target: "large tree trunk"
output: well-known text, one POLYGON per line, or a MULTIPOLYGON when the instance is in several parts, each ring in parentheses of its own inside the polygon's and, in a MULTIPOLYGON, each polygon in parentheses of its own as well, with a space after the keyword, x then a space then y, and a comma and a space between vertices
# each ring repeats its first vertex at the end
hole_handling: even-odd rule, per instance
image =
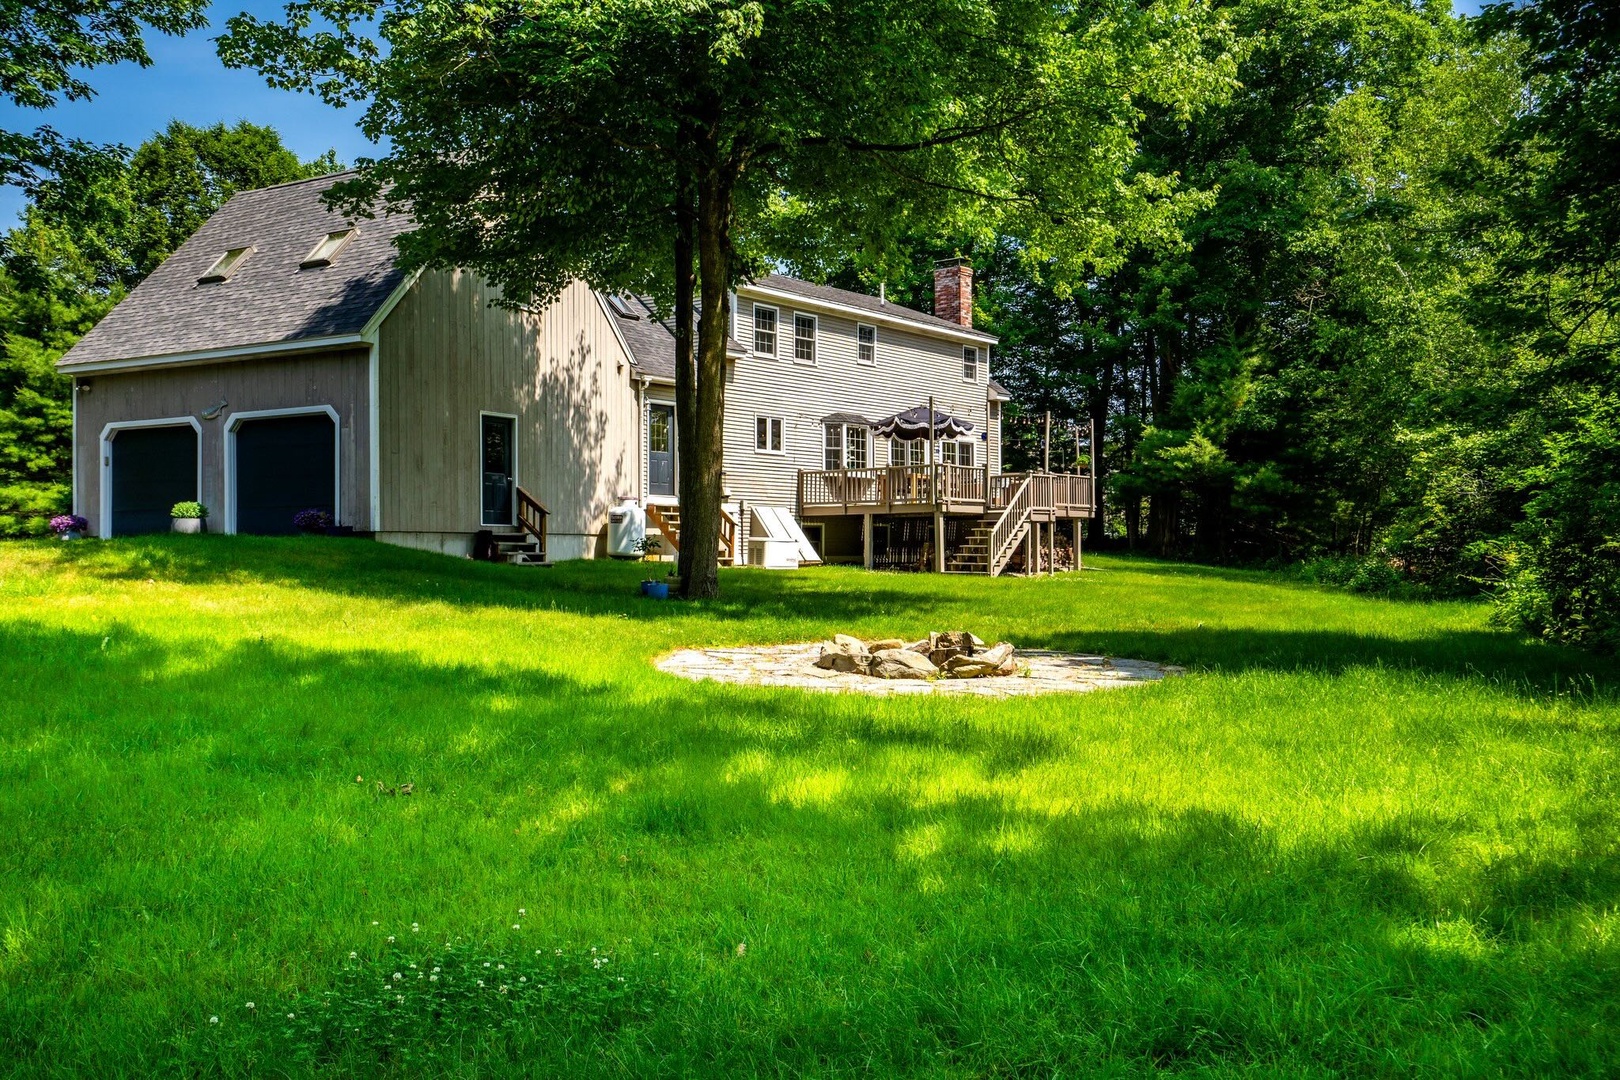
MULTIPOLYGON (((1101 356, 1096 368, 1095 384, 1088 396, 1087 411, 1091 426, 1092 445, 1088 449, 1091 458, 1090 469, 1093 480, 1093 507, 1089 522, 1089 538, 1094 545, 1105 538, 1106 517, 1102 467, 1102 448, 1106 442, 1109 410, 1113 395, 1116 365, 1116 354, 1113 347, 1101 349, 1101 356)), ((1109 327, 1113 340, 1117 342, 1121 336, 1116 322, 1109 327)))
POLYGON ((682 463, 682 553, 686 561, 681 593, 688 599, 718 597, 718 559, 720 515, 723 496, 723 427, 726 348, 730 333, 730 306, 728 302, 733 253, 729 232, 733 208, 734 170, 722 161, 707 168, 699 180, 696 237, 701 300, 696 357, 696 383, 687 462, 682 463))
MULTIPOLYGON (((674 249, 675 301, 675 362, 677 494, 684 500, 686 490, 688 462, 695 460, 692 441, 696 428, 696 396, 697 378, 694 349, 694 229, 696 213, 694 188, 690 171, 684 164, 678 163, 675 221, 676 233, 674 249)), ((691 566, 689 545, 682 544, 677 554, 677 573, 680 591, 684 594, 691 566)))

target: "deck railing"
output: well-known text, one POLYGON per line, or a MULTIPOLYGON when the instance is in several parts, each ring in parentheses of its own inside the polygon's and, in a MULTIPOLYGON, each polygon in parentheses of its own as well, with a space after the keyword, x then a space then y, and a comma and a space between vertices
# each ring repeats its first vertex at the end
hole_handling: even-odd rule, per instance
POLYGON ((987 545, 988 573, 993 577, 999 574, 1009 560, 1019 538, 1030 517, 1035 476, 1023 473, 1011 486, 1004 489, 1007 501, 1007 505, 992 531, 987 545))
POLYGON ((1089 512, 1092 505, 1092 478, 1088 476, 1044 473, 990 473, 982 467, 941 464, 929 465, 883 466, 861 469, 807 470, 799 471, 799 503, 801 510, 842 510, 846 512, 881 512, 895 508, 934 506, 982 507, 986 511, 1006 509, 1022 481, 1030 480, 1029 504, 1032 512, 1056 512, 1073 516, 1089 512), (940 498, 935 497, 936 475, 940 498))

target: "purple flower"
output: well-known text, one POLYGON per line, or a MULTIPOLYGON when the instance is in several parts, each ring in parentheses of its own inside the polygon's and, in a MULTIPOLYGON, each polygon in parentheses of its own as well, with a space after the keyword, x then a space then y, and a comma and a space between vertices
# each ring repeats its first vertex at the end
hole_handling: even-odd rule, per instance
POLYGON ((323 531, 333 524, 332 515, 326 511, 315 507, 301 511, 294 515, 293 521, 294 527, 302 531, 323 531))
POLYGON ((89 523, 85 517, 74 514, 56 516, 50 519, 49 526, 57 534, 64 534, 70 531, 77 531, 82 532, 88 529, 89 523))

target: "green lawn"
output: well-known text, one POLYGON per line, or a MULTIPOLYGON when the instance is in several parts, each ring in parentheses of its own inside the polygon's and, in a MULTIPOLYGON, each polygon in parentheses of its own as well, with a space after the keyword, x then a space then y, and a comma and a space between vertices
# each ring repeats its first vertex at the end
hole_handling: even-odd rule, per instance
POLYGON ((82 1076, 396 1071, 412 1075, 1277 1075, 1613 1075, 1620 1067, 1620 706, 1615 665, 1492 630, 1482 606, 1375 601, 1238 572, 1102 557, 1082 576, 994 581, 837 571, 726 572, 722 601, 694 606, 640 600, 638 567, 585 562, 543 570, 478 565, 353 541, 201 538, 0 547, 0 1073, 82 1076), (1017 701, 882 700, 689 684, 653 671, 650 660, 673 646, 809 640, 838 631, 907 636, 959 626, 993 639, 1181 663, 1190 674, 1148 688, 1017 701))

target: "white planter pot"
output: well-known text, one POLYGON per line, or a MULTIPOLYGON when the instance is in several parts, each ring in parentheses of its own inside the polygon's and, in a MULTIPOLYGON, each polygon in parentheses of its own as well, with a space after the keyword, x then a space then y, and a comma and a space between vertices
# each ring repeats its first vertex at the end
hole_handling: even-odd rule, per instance
POLYGON ((189 534, 198 534, 204 532, 204 519, 194 517, 172 518, 172 531, 176 533, 189 534))

